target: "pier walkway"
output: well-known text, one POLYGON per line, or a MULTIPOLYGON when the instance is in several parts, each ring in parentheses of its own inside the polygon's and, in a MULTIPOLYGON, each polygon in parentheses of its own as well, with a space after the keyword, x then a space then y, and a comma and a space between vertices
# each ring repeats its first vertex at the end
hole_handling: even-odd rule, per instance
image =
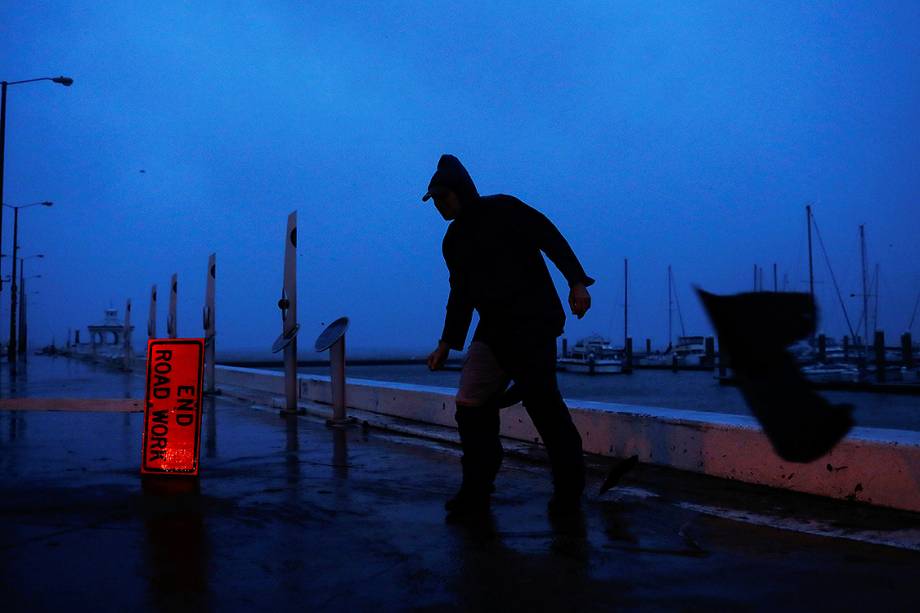
POLYGON ((281 418, 275 410, 223 397, 205 400, 199 484, 183 491, 144 486, 139 475, 142 413, 136 411, 45 411, 35 397, 140 398, 143 379, 64 359, 34 358, 14 386, 5 371, 0 379, 3 396, 29 397, 28 410, 0 410, 0 598, 3 611, 92 610, 342 611, 447 610, 792 609, 914 609, 916 570, 920 564, 918 515, 816 498, 642 465, 604 496, 596 495, 605 465, 595 465, 583 514, 563 523, 550 522, 544 506, 552 490, 540 449, 516 447, 522 454, 507 458, 498 482, 491 520, 477 525, 445 523, 442 501, 453 492, 459 472, 457 447, 376 429, 334 430, 312 417, 281 418))

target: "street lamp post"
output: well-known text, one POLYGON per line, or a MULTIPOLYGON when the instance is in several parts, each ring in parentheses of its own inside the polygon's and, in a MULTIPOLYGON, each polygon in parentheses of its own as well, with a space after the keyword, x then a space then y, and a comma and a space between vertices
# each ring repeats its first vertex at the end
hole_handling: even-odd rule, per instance
POLYGON ((29 279, 41 278, 43 275, 32 275, 27 278, 24 274, 24 264, 25 260, 33 258, 43 258, 44 254, 38 254, 20 259, 19 308, 19 324, 18 333, 19 337, 18 350, 19 356, 23 359, 27 359, 27 319, 26 321, 27 295, 25 281, 29 279))
MULTIPOLYGON (((8 86, 43 81, 50 81, 68 87, 73 84, 73 79, 65 76, 60 76, 56 77, 45 77, 15 81, 0 81, 0 203, 3 203, 4 189, 5 144, 7 93, 8 86)), ((2 245, 2 207, 0 207, 0 245, 2 245)), ((15 274, 10 278, 15 282, 15 274)), ((2 291, 2 286, 0 286, 0 291, 2 291)))
POLYGON ((14 209, 14 239, 12 255, 11 292, 10 330, 8 348, 8 360, 12 365, 17 358, 16 325, 17 285, 17 272, 16 270, 18 253, 18 218, 19 210, 39 205, 49 207, 53 205, 53 202, 47 201, 41 201, 23 205, 16 206, 6 204, 2 205, 14 209))
POLYGON ((26 358, 26 334, 27 336, 26 327, 25 311, 26 305, 26 291, 25 280, 21 272, 20 287, 21 295, 19 299, 19 318, 18 339, 19 337, 18 354, 18 358, 26 358))

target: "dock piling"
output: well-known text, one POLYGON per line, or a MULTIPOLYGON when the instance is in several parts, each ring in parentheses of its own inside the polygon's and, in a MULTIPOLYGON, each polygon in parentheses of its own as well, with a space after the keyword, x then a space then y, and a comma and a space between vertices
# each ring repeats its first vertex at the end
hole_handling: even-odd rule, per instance
POLYGON ((884 331, 880 330, 876 330, 874 334, 874 347, 876 371, 878 382, 883 383, 885 380, 885 368, 886 364, 885 357, 885 350, 884 331))
POLYGON ((633 367, 633 340, 631 337, 627 337, 625 341, 625 358, 623 372, 628 374, 632 373, 633 367))
POLYGON ((914 367, 914 362, 912 348, 912 340, 910 331, 901 335, 901 340, 902 358, 903 364, 906 368, 911 369, 914 367))

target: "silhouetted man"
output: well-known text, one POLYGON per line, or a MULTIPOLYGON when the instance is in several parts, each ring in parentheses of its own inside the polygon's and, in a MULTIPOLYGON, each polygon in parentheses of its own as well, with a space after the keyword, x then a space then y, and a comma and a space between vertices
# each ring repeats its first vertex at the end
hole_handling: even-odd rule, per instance
POLYGON ((443 241, 443 254, 450 273, 450 290, 445 323, 440 341, 427 360, 431 370, 441 369, 451 349, 463 350, 474 308, 481 317, 466 357, 456 400, 456 419, 461 440, 463 480, 459 492, 444 505, 453 515, 487 511, 494 480, 502 462, 499 409, 509 403, 504 391, 511 380, 546 447, 552 467, 555 494, 548 505, 552 513, 572 511, 578 508, 585 483, 581 439, 558 389, 556 377, 556 339, 563 331, 565 314, 541 252, 546 254, 565 276, 570 287, 569 303, 573 313, 580 319, 590 307, 590 296, 586 288, 595 282, 587 275, 567 242, 548 218, 511 195, 480 196, 469 174, 456 157, 443 154, 422 201, 432 198, 443 219, 451 221, 443 241))

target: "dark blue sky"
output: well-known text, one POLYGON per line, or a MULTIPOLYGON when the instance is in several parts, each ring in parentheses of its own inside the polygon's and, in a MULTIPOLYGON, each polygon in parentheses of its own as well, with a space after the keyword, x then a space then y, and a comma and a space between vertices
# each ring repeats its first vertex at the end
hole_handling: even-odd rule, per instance
MULTIPOLYGON (((0 5, 0 79, 13 80, 66 73, 76 80, 70 89, 43 82, 9 88, 5 201, 55 200, 54 209, 30 209, 21 215, 23 254, 46 253, 45 261, 30 260, 28 273, 38 273, 30 318, 33 341, 43 343, 101 317, 102 308, 134 298, 136 319, 144 320, 150 283, 166 287, 171 272, 180 275, 180 334, 199 336, 207 254, 217 251, 220 348, 266 348, 278 334, 282 239, 288 211, 300 212, 300 320, 309 339, 337 315, 352 316, 351 344, 358 348, 426 349, 439 338, 448 278, 439 250, 445 223, 420 199, 440 153, 453 152, 466 164, 482 193, 513 193, 553 218, 597 282, 590 316, 568 325, 569 338, 600 331, 622 342, 623 257, 631 259, 630 334, 664 345, 667 333, 666 267, 673 264, 687 333, 710 333, 690 284, 725 293, 751 289, 754 264, 762 265, 770 289, 774 261, 793 289, 808 287, 804 205, 811 201, 854 324, 859 317, 858 224, 866 224, 870 265, 880 264, 879 324, 890 337, 904 331, 920 286, 918 120, 920 102, 920 4, 915 2, 817 3, 706 2, 565 3, 394 3, 204 2, 200 3, 46 2, 0 5)), ((820 251, 816 251, 819 298, 827 333, 839 336, 846 331, 820 251)), ((4 250, 9 251, 10 215, 4 215, 4 250)), ((165 290, 161 294, 160 331, 165 329, 165 290)))

